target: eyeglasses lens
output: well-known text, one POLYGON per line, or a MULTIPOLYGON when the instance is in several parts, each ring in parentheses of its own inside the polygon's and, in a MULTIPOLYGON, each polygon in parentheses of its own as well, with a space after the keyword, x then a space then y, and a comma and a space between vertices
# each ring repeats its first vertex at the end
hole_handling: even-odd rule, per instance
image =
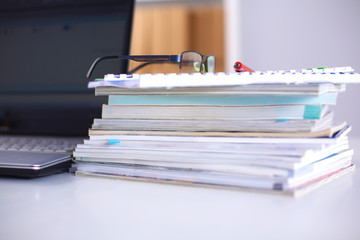
POLYGON ((180 72, 183 73, 192 73, 201 72, 202 61, 202 57, 199 53, 193 52, 185 52, 182 54, 182 58, 180 66, 180 72))
POLYGON ((215 56, 213 55, 209 55, 211 56, 208 56, 206 60, 207 62, 207 70, 205 71, 212 73, 216 72, 215 71, 215 67, 216 63, 215 56))

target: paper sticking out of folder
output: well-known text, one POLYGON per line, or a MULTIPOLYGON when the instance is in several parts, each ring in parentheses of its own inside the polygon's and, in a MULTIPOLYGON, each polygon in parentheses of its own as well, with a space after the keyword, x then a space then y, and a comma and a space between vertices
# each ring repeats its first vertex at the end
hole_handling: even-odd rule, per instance
POLYGON ((234 66, 233 66, 235 71, 238 72, 254 72, 254 70, 253 70, 240 62, 235 62, 234 66))

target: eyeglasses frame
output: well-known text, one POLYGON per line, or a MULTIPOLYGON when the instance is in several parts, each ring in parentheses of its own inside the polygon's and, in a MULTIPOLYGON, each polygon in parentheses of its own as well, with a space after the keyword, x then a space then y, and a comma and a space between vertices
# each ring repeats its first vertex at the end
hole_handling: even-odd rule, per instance
POLYGON ((209 57, 216 57, 213 55, 206 56, 196 51, 185 51, 178 55, 119 55, 105 56, 97 58, 92 64, 87 73, 86 77, 90 79, 91 75, 98 63, 104 60, 116 59, 123 60, 132 60, 138 62, 145 62, 127 73, 129 74, 133 74, 134 72, 147 65, 155 63, 180 63, 180 65, 182 61, 182 57, 184 53, 190 53, 188 52, 196 53, 200 55, 202 59, 202 65, 200 69, 200 72, 207 72, 208 70, 208 66, 207 61, 209 57))

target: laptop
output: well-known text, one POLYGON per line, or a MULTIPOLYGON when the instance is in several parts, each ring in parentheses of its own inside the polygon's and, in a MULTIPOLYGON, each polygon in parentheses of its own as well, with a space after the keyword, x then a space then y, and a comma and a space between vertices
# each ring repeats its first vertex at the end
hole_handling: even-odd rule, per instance
MULTIPOLYGON (((68 170, 71 165, 71 157, 72 151, 76 145, 86 138, 93 119, 101 116, 101 107, 107 99, 94 96, 93 90, 87 88, 86 74, 91 64, 97 57, 105 55, 128 55, 129 53, 134 4, 133 0, 7 0, 0 5, 0 163, 0 175, 29 178, 43 176, 68 170)), ((94 73, 94 77, 102 77, 107 73, 113 72, 126 73, 127 69, 127 61, 112 61, 98 67, 94 73)))

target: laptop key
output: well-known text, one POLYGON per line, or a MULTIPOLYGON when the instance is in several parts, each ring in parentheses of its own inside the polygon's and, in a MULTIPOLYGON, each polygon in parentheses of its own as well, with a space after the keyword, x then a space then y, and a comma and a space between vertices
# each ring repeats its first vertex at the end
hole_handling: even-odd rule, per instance
POLYGON ((81 139, 67 138, 63 138, 37 137, 25 136, 21 137, 17 136, 12 137, 6 136, 0 136, 0 150, 4 151, 37 152, 47 152, 52 153, 50 152, 65 153, 71 153, 74 149, 78 143, 80 143, 81 139))

